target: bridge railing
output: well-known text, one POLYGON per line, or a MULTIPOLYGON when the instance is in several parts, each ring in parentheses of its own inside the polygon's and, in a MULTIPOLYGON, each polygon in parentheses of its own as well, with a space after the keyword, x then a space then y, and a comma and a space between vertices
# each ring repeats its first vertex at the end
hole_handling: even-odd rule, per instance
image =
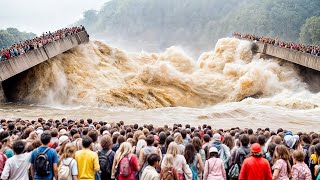
POLYGON ((35 49, 19 56, 0 62, 0 81, 3 81, 30 68, 39 64, 53 57, 73 48, 83 43, 89 42, 89 37, 86 31, 82 31, 77 33, 47 44, 37 49, 35 49))

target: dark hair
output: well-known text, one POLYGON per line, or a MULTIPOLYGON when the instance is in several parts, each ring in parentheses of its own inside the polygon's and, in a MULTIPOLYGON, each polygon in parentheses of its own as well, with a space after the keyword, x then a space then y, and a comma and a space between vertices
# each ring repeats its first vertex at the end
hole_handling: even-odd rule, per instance
POLYGON ((268 145, 267 151, 269 152, 271 158, 272 157, 273 157, 275 149, 277 145, 278 144, 276 144, 272 142, 268 145))
POLYGON ((249 136, 250 142, 250 144, 253 144, 258 142, 258 140, 256 136, 255 135, 251 135, 249 136))
POLYGON ((58 136, 58 132, 57 129, 53 129, 51 132, 51 136, 53 137, 57 137, 58 136))
POLYGON ((210 154, 210 158, 215 157, 215 158, 219 158, 219 154, 216 152, 211 152, 210 154))
POLYGON ((192 140, 192 144, 193 144, 196 150, 196 152, 199 152, 202 148, 201 141, 199 137, 194 137, 192 140))
POLYGON ((248 146, 249 142, 249 135, 245 134, 242 134, 240 137, 240 141, 242 146, 248 146))
POLYGON ((117 139, 117 143, 118 143, 120 147, 121 143, 125 142, 126 139, 125 138, 123 135, 119 135, 117 139))
POLYGON ((184 129, 182 129, 180 133, 181 133, 183 139, 185 139, 187 134, 187 131, 184 129))
POLYGON ((88 136, 93 140, 91 141, 96 142, 98 138, 98 132, 95 130, 90 130, 88 134, 88 136))
POLYGON ((147 146, 151 146, 154 142, 154 136, 152 135, 148 135, 146 139, 147 146))
POLYGON ((79 132, 78 131, 78 130, 73 128, 73 129, 70 130, 70 133, 71 137, 72 137, 79 132))
POLYGON ((166 144, 165 143, 167 136, 164 132, 160 132, 159 135, 159 144, 164 145, 162 144, 166 144))
POLYGON ((92 138, 91 138, 88 136, 84 136, 82 140, 82 146, 85 148, 89 148, 92 143, 92 138))
POLYGON ((49 144, 51 140, 51 134, 47 132, 44 132, 41 134, 41 138, 40 139, 42 144, 45 145, 49 144))
POLYGON ((265 143, 266 139, 264 135, 259 135, 258 138, 258 142, 262 147, 265 143))
POLYGON ((300 138, 304 143, 309 144, 311 143, 311 139, 310 136, 306 135, 301 135, 300 138))
POLYGON ((165 143, 165 147, 166 151, 167 151, 169 144, 174 141, 174 138, 172 136, 168 136, 166 139, 165 143))
POLYGON ((252 129, 248 129, 248 134, 251 135, 253 134, 253 130, 252 129))
POLYGON ((194 159, 195 153, 196 155, 196 150, 193 144, 188 143, 185 148, 185 150, 184 154, 187 164, 192 164, 194 159))
POLYGON ((25 144, 22 140, 18 140, 14 142, 13 145, 13 150, 16 154, 20 154, 24 151, 25 147, 25 144))
POLYGON ((87 118, 87 121, 90 125, 93 121, 93 120, 89 118, 88 120, 87 118))
POLYGON ((204 142, 207 142, 205 143, 210 142, 210 138, 211 139, 209 135, 208 134, 204 134, 203 138, 204 142))
POLYGON ((148 164, 151 166, 152 166, 158 161, 160 161, 160 158, 157 154, 153 153, 154 154, 150 154, 147 159, 148 164))

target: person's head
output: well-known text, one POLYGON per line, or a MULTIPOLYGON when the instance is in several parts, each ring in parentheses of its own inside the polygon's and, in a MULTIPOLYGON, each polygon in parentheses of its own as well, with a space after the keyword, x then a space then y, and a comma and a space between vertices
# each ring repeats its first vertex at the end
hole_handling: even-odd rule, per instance
POLYGON ((290 156, 289 152, 286 146, 284 145, 277 145, 275 149, 275 154, 276 160, 281 159, 285 160, 285 161, 289 160, 290 156))
POLYGON ((175 133, 174 136, 174 141, 178 144, 183 144, 183 139, 181 134, 179 133, 175 133))
POLYGON ((131 153, 132 147, 132 145, 128 142, 123 142, 120 146, 117 153, 117 157, 115 157, 116 162, 119 162, 122 158, 131 153))
POLYGON ((234 141, 233 137, 229 134, 227 134, 224 136, 223 143, 224 144, 228 147, 231 149, 229 150, 232 150, 234 146, 234 141))
POLYGON ((25 148, 25 143, 21 140, 16 140, 13 144, 13 151, 16 152, 14 153, 18 155, 22 153, 23 153, 23 152, 25 148))
POLYGON ((160 132, 162 133, 159 133, 159 144, 161 145, 165 144, 166 139, 167 137, 165 133, 164 132, 160 132))
POLYGON ((208 134, 204 134, 203 139, 205 143, 209 143, 211 138, 210 137, 208 134))
POLYGON ((320 155, 320 143, 316 144, 314 147, 314 151, 317 157, 319 157, 320 155))
POLYGON ((282 141, 282 138, 281 137, 277 135, 277 136, 274 137, 273 140, 275 144, 280 145, 282 141))
POLYGON ((89 136, 84 136, 82 139, 82 146, 85 148, 89 148, 91 145, 93 141, 92 140, 89 136))
POLYGON ((74 157, 76 150, 75 146, 71 143, 67 143, 64 147, 63 151, 62 158, 67 158, 69 157, 74 158, 74 157))
POLYGON ((306 135, 302 135, 301 134, 300 139, 302 143, 302 144, 306 145, 304 144, 309 144, 310 145, 311 144, 311 140, 310 136, 306 135))
POLYGON ((304 157, 305 159, 304 152, 303 151, 295 150, 294 149, 293 155, 294 163, 299 163, 304 162, 304 157))
POLYGON ((184 155, 188 164, 191 164, 193 162, 195 153, 196 153, 196 150, 193 144, 189 143, 190 144, 187 144, 185 148, 184 155))
POLYGON ((263 155, 261 147, 259 143, 256 143, 252 144, 250 148, 251 150, 251 155, 257 157, 262 157, 263 155))
POLYGON ((167 149, 167 154, 171 154, 174 158, 178 153, 178 147, 177 143, 173 141, 173 142, 170 143, 167 149))
POLYGON ((261 145, 259 146, 264 146, 266 141, 266 139, 264 135, 259 135, 258 138, 258 143, 261 145))
POLYGON ((219 133, 215 133, 213 136, 214 141, 216 142, 220 142, 221 140, 221 135, 219 133))
POLYGON ((245 147, 248 146, 249 142, 249 135, 246 134, 242 134, 240 137, 240 139, 241 145, 245 147))
POLYGON ((173 156, 170 154, 166 154, 164 159, 163 160, 163 167, 166 168, 171 168, 173 165, 173 156))
POLYGON ((150 154, 147 159, 148 165, 155 167, 158 167, 159 165, 160 158, 159 155, 155 154, 150 154))
POLYGON ((43 132, 41 135, 41 138, 40 139, 42 144, 44 145, 48 145, 50 143, 51 139, 51 134, 47 132, 43 132))
POLYGON ((100 138, 100 143, 101 147, 107 149, 111 149, 112 145, 112 139, 109 135, 105 135, 100 138))
POLYGON ((267 152, 269 152, 270 156, 273 157, 276 145, 275 143, 271 142, 268 146, 267 152))
POLYGON ((251 145, 257 143, 258 141, 257 137, 254 135, 250 135, 249 137, 249 141, 251 145))
POLYGON ((92 140, 94 144, 98 139, 98 132, 95 130, 90 130, 88 134, 88 135, 92 140))
POLYGON ((148 135, 146 139, 147 146, 152 146, 154 142, 154 135, 148 135))
POLYGON ((199 137, 194 137, 192 140, 192 144, 193 144, 197 152, 199 152, 202 147, 201 141, 199 137))
POLYGON ((210 158, 215 157, 215 158, 219 158, 218 149, 215 147, 211 147, 209 150, 210 158))

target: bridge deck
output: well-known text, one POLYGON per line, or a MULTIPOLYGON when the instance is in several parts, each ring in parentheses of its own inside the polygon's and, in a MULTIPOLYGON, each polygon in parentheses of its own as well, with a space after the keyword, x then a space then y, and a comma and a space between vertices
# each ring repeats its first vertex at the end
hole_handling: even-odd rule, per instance
POLYGON ((286 48, 282 48, 275 46, 271 44, 267 44, 259 42, 253 42, 253 48, 252 46, 253 51, 271 56, 295 63, 315 70, 320 71, 320 57, 310 54, 286 48))
POLYGON ((3 81, 9 78, 43 62, 68 50, 69 50, 83 43, 89 42, 89 38, 86 31, 82 31, 78 33, 53 42, 45 45, 43 47, 36 49, 14 58, 0 62, 0 81, 3 81))

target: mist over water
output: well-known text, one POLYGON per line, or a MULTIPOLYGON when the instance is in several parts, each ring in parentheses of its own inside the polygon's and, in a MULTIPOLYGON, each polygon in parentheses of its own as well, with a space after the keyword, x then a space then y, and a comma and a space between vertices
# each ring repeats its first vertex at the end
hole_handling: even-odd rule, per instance
POLYGON ((210 52, 204 52, 197 61, 189 57, 183 49, 176 47, 171 47, 161 53, 128 53, 98 41, 88 43, 58 56, 27 71, 16 78, 10 80, 11 91, 5 89, 7 97, 15 103, 8 106, 16 106, 23 109, 23 113, 6 111, 5 106, 0 112, 9 117, 41 117, 45 116, 58 118, 64 116, 79 118, 93 117, 101 120, 107 118, 118 120, 126 120, 130 122, 153 123, 156 115, 163 120, 154 121, 160 123, 177 123, 177 118, 189 123, 207 122, 226 121, 225 125, 229 126, 237 124, 250 125, 250 123, 261 124, 267 119, 271 122, 283 121, 287 119, 286 123, 302 124, 307 119, 311 122, 307 125, 314 126, 318 116, 320 101, 320 94, 310 92, 295 66, 291 64, 271 59, 264 59, 252 54, 250 42, 231 38, 223 38, 218 41, 214 50, 210 52), (32 115, 27 115, 28 109, 27 104, 37 104, 33 108, 32 115), (26 104, 21 106, 17 102, 26 104))
POLYGON ((142 109, 147 109, 182 106, 187 107, 205 107, 228 102, 237 102, 252 96, 257 101, 265 104, 300 109, 310 109, 318 106, 320 102, 314 100, 320 94, 309 93, 293 65, 270 59, 262 59, 252 55, 250 42, 231 38, 219 39, 213 52, 204 52, 197 61, 189 57, 181 48, 171 47, 164 52, 159 54, 142 52, 134 54, 130 54, 97 41, 84 45, 54 58, 31 69, 13 85, 16 89, 10 96, 16 101, 46 105, 80 105, 98 107, 123 106, 142 109), (306 101, 305 97, 311 97, 306 101))

